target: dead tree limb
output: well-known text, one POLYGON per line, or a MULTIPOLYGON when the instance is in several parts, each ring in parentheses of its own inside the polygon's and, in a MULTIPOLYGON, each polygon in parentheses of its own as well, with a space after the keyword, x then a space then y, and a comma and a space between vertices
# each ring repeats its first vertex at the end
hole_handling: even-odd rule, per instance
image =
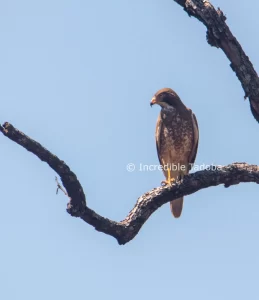
POLYGON ((230 66, 235 73, 241 83, 242 86, 245 93, 245 99, 249 98, 252 113, 255 119, 259 122, 259 78, 252 64, 239 43, 226 24, 226 17, 218 7, 217 11, 210 2, 205 0, 173 0, 183 7, 189 16, 193 16, 204 24, 207 29, 207 42, 212 46, 222 49, 230 61, 231 62, 230 66))
POLYGON ((158 187, 142 195, 137 201, 134 207, 123 221, 118 222, 110 220, 98 214, 91 209, 87 207, 84 191, 76 176, 65 163, 37 142, 15 128, 9 123, 4 123, 0 128, 2 134, 32 153, 45 162, 59 175, 68 195, 69 199, 67 207, 67 212, 72 216, 79 217, 87 223, 93 226, 96 230, 112 236, 117 239, 119 244, 125 244, 133 239, 150 216, 153 213, 164 204, 174 199, 194 193, 202 189, 223 184, 227 187, 244 182, 252 182, 259 183, 259 166, 242 163, 236 163, 226 166, 212 166, 208 169, 185 176, 183 180, 169 187, 158 187))
MULTIPOLYGON (((211 168, 185 176, 181 182, 177 182, 171 186, 161 187, 156 188, 142 195, 137 201, 134 207, 123 221, 117 222, 101 216, 89 208, 86 203, 86 198, 82 187, 76 176, 65 163, 37 142, 21 132, 8 123, 4 123, 0 128, 2 134, 32 153, 40 159, 48 164, 60 177, 65 190, 58 184, 58 188, 62 190, 69 199, 67 206, 67 211, 71 216, 78 217, 94 227, 96 230, 112 236, 117 240, 119 244, 125 244, 133 239, 150 216, 153 213, 162 205, 174 199, 194 193, 202 189, 223 184, 227 187, 244 182, 252 182, 259 183, 259 166, 242 163, 234 163, 227 166, 211 166, 211 168)), ((259 78, 249 59, 225 22, 226 18, 220 9, 216 10, 207 0, 174 0, 191 16, 193 16, 203 23, 207 28, 207 40, 210 45, 222 49, 231 62, 230 66, 237 76, 245 92, 245 97, 249 98, 251 109, 255 118, 259 123, 259 78)))

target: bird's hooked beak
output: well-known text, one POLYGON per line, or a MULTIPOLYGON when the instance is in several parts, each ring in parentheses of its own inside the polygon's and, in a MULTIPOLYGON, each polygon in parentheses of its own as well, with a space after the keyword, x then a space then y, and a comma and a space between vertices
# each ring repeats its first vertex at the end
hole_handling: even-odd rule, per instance
POLYGON ((150 103, 151 108, 154 104, 157 104, 157 100, 156 97, 153 97, 150 103))

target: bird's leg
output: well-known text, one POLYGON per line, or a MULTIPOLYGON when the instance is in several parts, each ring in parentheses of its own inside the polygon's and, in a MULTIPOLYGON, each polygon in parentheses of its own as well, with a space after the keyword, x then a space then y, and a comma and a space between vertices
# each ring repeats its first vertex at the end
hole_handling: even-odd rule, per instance
POLYGON ((170 185, 177 180, 174 179, 176 178, 171 178, 170 169, 167 170, 168 173, 167 180, 164 180, 160 183, 164 186, 166 185, 170 185))
POLYGON ((185 176, 184 171, 180 170, 180 172, 177 178, 177 180, 181 182, 183 180, 184 176, 185 176))

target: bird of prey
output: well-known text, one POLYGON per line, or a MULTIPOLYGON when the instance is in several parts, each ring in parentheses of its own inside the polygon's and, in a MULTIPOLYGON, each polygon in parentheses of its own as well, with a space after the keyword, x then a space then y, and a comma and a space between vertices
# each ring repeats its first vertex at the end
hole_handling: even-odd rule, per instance
MULTIPOLYGON (((177 179, 182 179, 184 175, 188 174, 195 160, 198 146, 199 136, 199 132, 197 120, 192 110, 187 108, 176 93, 176 92, 169 88, 163 88, 156 93, 152 99, 150 105, 157 104, 161 106, 161 110, 157 120, 155 137, 156 139, 157 152, 160 164, 162 167, 164 175, 167 179, 163 183, 170 185, 177 179)), ((181 215, 183 203, 183 197, 170 201, 170 206, 173 216, 177 218, 181 215)))

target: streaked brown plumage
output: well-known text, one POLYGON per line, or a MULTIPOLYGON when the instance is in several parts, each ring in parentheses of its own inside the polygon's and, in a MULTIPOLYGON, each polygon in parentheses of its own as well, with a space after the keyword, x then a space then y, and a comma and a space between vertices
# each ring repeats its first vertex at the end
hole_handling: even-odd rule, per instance
MULTIPOLYGON (((156 125, 156 140, 157 152, 160 164, 163 166, 163 172, 166 178, 165 183, 169 184, 178 178, 180 178, 189 173, 191 167, 195 160, 198 146, 199 136, 199 132, 197 120, 193 112, 185 106, 176 93, 171 88, 163 88, 156 93, 152 99, 150 105, 157 104, 161 106, 161 110, 156 125)), ((174 217, 180 217, 182 211, 183 201, 183 197, 182 197, 170 202, 170 207, 174 217)))

